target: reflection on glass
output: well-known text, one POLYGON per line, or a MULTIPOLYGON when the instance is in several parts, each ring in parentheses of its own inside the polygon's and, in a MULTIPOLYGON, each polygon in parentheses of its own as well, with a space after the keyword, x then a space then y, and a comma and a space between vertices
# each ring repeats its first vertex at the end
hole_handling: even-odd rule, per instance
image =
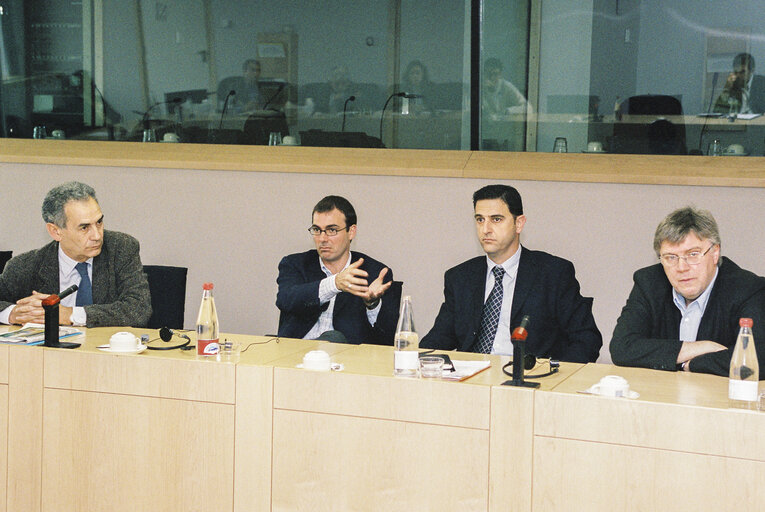
POLYGON ((133 0, 6 0, 0 20, 0 122, 3 136, 33 138, 35 126, 66 132, 66 139, 143 140, 144 129, 154 130, 157 139, 220 144, 268 144, 271 132, 300 145, 523 151, 551 151, 558 136, 567 139, 569 152, 703 154, 716 139, 722 148, 744 148, 724 155, 761 155, 765 149, 765 77, 758 73, 757 62, 765 60, 765 38, 754 21, 765 18, 763 2, 648 0, 582 3, 482 0, 477 10, 475 0, 324 1, 321 5, 305 0, 166 0, 150 3, 133 0), (480 12, 479 34, 473 34, 472 12, 480 12))

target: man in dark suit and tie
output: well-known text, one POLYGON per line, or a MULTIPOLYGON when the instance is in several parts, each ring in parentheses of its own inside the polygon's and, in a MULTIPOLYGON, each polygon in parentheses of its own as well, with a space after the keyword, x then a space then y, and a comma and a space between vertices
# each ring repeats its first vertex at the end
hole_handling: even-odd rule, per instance
POLYGON ((739 267, 731 260, 720 255, 720 237, 717 223, 709 211, 685 206, 669 214, 657 227, 654 238, 654 248, 660 263, 635 271, 633 288, 617 322, 609 347, 614 364, 673 371, 678 370, 727 375, 739 328, 739 318, 752 318, 756 351, 760 361, 765 360, 765 279, 739 267))
POLYGON ((504 185, 489 185, 474 193, 473 200, 477 235, 486 255, 474 258, 448 270, 445 274, 445 298, 432 330, 421 340, 420 347, 483 353, 512 354, 511 329, 520 324, 523 315, 529 315, 531 321, 526 346, 526 353, 572 362, 591 362, 597 359, 603 341, 592 315, 592 298, 582 298, 572 263, 546 253, 523 248, 520 244, 520 236, 526 220, 520 195, 515 188, 504 185))
POLYGON ((78 285, 77 292, 63 299, 59 308, 59 320, 61 325, 108 326, 145 326, 152 312, 148 282, 140 260, 138 240, 126 234, 104 230, 103 215, 92 187, 78 182, 69 182, 56 187, 49 191, 43 202, 42 211, 47 230, 53 241, 40 249, 27 252, 10 260, 0 278, 0 324, 22 324, 28 322, 44 323, 44 313, 41 303, 43 299, 72 285, 78 285))
POLYGON ((350 245, 357 232, 357 219, 355 209, 345 198, 338 196, 327 196, 317 203, 312 212, 312 224, 308 230, 312 236, 317 249, 284 257, 279 264, 278 287, 276 304, 280 311, 278 336, 357 343, 392 344, 397 322, 400 297, 400 287, 391 288, 393 275, 385 265, 360 252, 350 252, 350 245))

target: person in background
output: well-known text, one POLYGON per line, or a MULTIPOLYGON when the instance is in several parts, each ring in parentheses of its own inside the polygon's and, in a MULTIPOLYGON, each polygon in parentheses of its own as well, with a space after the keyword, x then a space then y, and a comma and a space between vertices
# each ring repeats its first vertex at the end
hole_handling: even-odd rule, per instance
POLYGON ((755 59, 750 53, 739 53, 733 59, 733 71, 728 75, 722 91, 715 102, 713 110, 720 113, 765 113, 765 77, 754 74, 755 68, 755 59))
POLYGON ((140 259, 138 241, 128 234, 104 230, 104 217, 93 188, 83 183, 68 182, 51 189, 43 201, 42 214, 48 232, 54 240, 40 249, 30 251, 11 259, 0 277, 0 324, 44 323, 44 311, 40 302, 50 294, 56 294, 72 285, 78 285, 78 291, 63 299, 59 308, 59 324, 93 327, 108 326, 145 326, 152 312, 148 282, 140 259))
POLYGON ((521 246, 520 235, 526 222, 521 197, 515 188, 505 185, 487 185, 473 194, 474 216, 479 241, 486 254, 469 260, 448 270, 444 278, 444 300, 433 327, 421 341, 420 348, 512 355, 511 331, 527 314, 530 318, 526 350, 527 354, 573 362, 595 362, 603 342, 592 315, 592 299, 581 296, 573 264, 567 260, 539 251, 533 251, 521 246))
POLYGON ((485 114, 494 115, 503 115, 515 113, 532 113, 531 106, 521 92, 511 83, 501 77, 502 69, 502 65, 498 58, 489 58, 484 62, 483 83, 481 94, 482 109, 485 114))
POLYGON ((392 345, 398 318, 400 287, 391 290, 393 275, 389 268, 372 258, 359 252, 351 252, 350 246, 357 233, 357 219, 355 210, 348 200, 339 196, 326 196, 318 202, 312 211, 312 224, 309 228, 316 249, 286 256, 279 262, 278 285, 276 304, 280 312, 278 335, 285 337, 347 342, 392 345))
POLYGON ((710 212, 689 206, 673 211, 657 227, 654 238, 654 249, 660 263, 635 271, 633 288, 617 322, 610 345, 611 358, 615 364, 673 371, 680 370, 727 375, 739 328, 739 318, 753 318, 753 330, 758 358, 765 361, 765 279, 739 267, 731 260, 720 255, 720 235, 716 221, 710 212))
POLYGON ((430 81, 427 68, 420 60, 413 60, 408 65, 403 76, 403 82, 398 91, 416 95, 419 97, 409 99, 409 107, 414 113, 426 111, 432 111, 436 100, 434 84, 430 81))

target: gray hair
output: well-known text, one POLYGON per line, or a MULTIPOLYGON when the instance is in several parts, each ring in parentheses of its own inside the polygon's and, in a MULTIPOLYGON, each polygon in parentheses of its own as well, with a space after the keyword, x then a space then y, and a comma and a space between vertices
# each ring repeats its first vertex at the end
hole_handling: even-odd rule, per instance
POLYGON ((42 217, 46 223, 52 223, 59 227, 66 228, 66 217, 64 209, 65 205, 70 201, 84 201, 91 198, 97 202, 95 191, 92 187, 84 183, 72 181, 60 185, 50 190, 47 194, 42 205, 42 217))
POLYGON ((654 238, 654 249, 659 258, 661 245, 665 241, 674 244, 681 243, 691 231, 700 239, 707 239, 716 245, 721 244, 718 225, 710 211, 688 206, 676 210, 669 214, 657 227, 654 238))

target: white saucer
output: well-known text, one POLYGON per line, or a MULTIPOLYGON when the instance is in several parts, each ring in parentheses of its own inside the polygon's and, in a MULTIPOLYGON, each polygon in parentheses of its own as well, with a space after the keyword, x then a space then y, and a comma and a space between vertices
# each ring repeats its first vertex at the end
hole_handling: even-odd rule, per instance
POLYGON ((723 152, 722 156, 747 156, 750 154, 748 153, 737 153, 723 152))
POLYGON ((606 395, 603 395, 594 391, 592 387, 583 391, 579 391, 579 393, 588 394, 610 398, 617 398, 636 399, 640 397, 639 393, 633 390, 629 390, 625 396, 621 397, 614 397, 606 395))
MULTIPOLYGON (((330 368, 331 371, 343 371, 345 366, 341 363, 331 363, 330 368)), ((303 363, 298 363, 295 368, 303 369, 304 367, 303 363)))
POLYGON ((607 152, 605 150, 597 151, 582 150, 582 153, 598 154, 605 153, 607 152))
POLYGON ((126 350, 115 350, 111 349, 110 345, 106 344, 108 345, 103 345, 96 347, 100 350, 106 352, 124 354, 138 354, 144 352, 148 348, 147 345, 139 344, 137 348, 125 351, 126 350))

